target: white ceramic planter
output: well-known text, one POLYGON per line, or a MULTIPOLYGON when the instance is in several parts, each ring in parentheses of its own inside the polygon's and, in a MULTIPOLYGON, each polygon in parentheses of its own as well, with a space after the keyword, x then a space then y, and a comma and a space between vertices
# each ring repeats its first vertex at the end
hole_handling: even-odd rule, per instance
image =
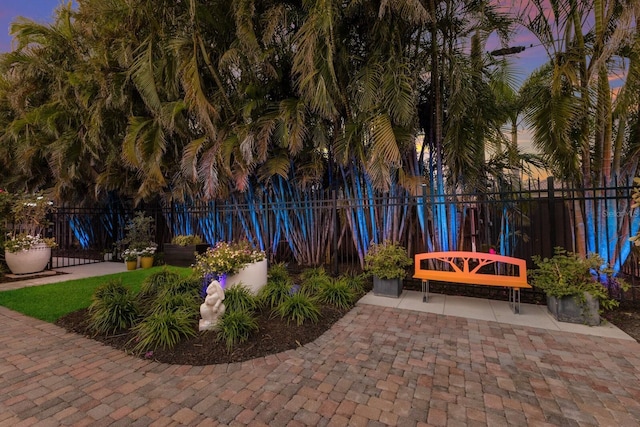
POLYGON ((25 274, 36 273, 44 270, 49 262, 51 255, 51 248, 43 243, 41 243, 28 250, 19 251, 14 253, 5 251, 5 260, 9 268, 13 274, 25 274))
POLYGON ((246 287, 255 295, 257 294, 260 289, 266 285, 267 279, 267 261, 265 258, 264 260, 250 264, 242 268, 237 274, 226 277, 224 285, 225 289, 241 282, 246 287))

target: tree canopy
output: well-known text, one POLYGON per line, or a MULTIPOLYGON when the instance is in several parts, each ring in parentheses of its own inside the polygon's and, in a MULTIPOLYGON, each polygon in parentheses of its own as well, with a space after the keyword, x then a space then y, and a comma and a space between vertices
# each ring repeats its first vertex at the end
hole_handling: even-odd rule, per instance
MULTIPOLYGON (((156 198, 166 201, 221 198, 280 177, 302 187, 336 188, 352 169, 364 174, 374 188, 386 192, 393 184, 415 189, 418 182, 476 191, 486 187, 486 177, 519 164, 516 147, 504 136, 503 125, 517 121, 517 112, 524 110, 536 129, 534 138, 554 169, 569 177, 586 173, 585 155, 603 159, 602 166, 588 166, 597 176, 610 174, 637 161, 632 136, 638 125, 636 75, 637 38, 620 37, 620 28, 632 28, 637 2, 602 2, 610 23, 584 34, 576 24, 598 8, 585 7, 554 22, 572 23, 574 37, 523 87, 523 98, 518 98, 508 62, 485 51, 488 36, 497 35, 507 47, 518 16, 503 13, 489 1, 449 0, 265 0, 78 0, 75 9, 70 3, 59 7, 51 24, 40 24, 22 18, 11 26, 16 48, 0 57, 0 184, 9 188, 50 189, 56 199, 84 203, 112 192, 138 201, 156 198), (629 82, 614 105, 603 82, 614 63, 614 56, 630 61, 629 82), (507 164, 487 159, 488 148, 507 159, 507 164), (590 120, 587 111, 597 111, 602 120, 590 120), (589 147, 587 137, 602 141, 589 147), (424 144, 416 145, 417 136, 424 135, 424 144), (547 120, 553 127, 537 126, 547 120)), ((545 12, 535 9, 519 21, 540 34, 542 43, 553 43, 541 34, 550 28, 538 16, 545 12)))

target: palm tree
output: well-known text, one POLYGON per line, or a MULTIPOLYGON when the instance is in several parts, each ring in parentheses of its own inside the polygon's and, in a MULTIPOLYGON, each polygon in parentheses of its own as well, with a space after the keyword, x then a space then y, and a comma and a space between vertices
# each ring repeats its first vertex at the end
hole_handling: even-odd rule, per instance
MULTIPOLYGON (((523 93, 529 100, 525 116, 534 128, 534 142, 548 159, 554 172, 562 179, 580 188, 605 187, 615 186, 618 181, 629 181, 636 173, 639 159, 624 141, 628 138, 627 118, 629 109, 637 109, 637 102, 625 97, 620 99, 620 108, 614 104, 608 79, 617 62, 624 61, 624 56, 636 58, 637 46, 626 42, 635 36, 637 29, 632 25, 637 19, 640 2, 602 1, 598 0, 592 3, 569 0, 552 0, 552 17, 545 14, 549 9, 542 1, 531 1, 533 12, 526 16, 534 16, 525 23, 547 49, 550 61, 530 77, 523 87, 523 93), (587 16, 593 17, 594 27, 584 35, 587 16)), ((576 250, 583 254, 597 252, 617 269, 624 261, 629 252, 627 237, 639 227, 637 217, 630 223, 627 218, 616 215, 605 215, 606 210, 613 212, 617 209, 609 198, 613 189, 586 191, 584 204, 577 202, 573 206, 576 216, 576 250)), ((622 88, 621 93, 627 93, 626 84, 635 85, 633 76, 622 88)))

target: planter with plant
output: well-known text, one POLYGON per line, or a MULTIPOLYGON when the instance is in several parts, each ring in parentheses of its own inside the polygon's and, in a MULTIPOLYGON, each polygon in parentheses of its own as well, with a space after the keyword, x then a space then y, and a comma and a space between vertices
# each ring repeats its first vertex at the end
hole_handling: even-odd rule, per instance
POLYGON ((154 255, 156 251, 157 247, 154 243, 142 249, 138 250, 138 254, 140 258, 140 264, 141 268, 151 268, 154 263, 154 255))
POLYGON ((385 296, 398 298, 402 292, 403 279, 406 275, 406 268, 412 264, 413 260, 409 257, 405 248, 389 241, 386 241, 380 244, 372 243, 368 253, 364 258, 365 264, 364 268, 367 273, 373 275, 373 291, 375 295, 385 296))
POLYGON ((139 255, 137 250, 133 249, 127 249, 122 252, 122 257, 124 260, 128 271, 129 270, 135 270, 138 266, 138 259, 139 255))
POLYGON ((549 312, 559 321, 592 325, 600 325, 600 309, 608 310, 616 307, 619 303, 610 297, 610 291, 615 292, 628 289, 627 284, 621 279, 614 277, 612 270, 608 268, 601 257, 596 254, 591 254, 586 258, 557 247, 553 257, 541 259, 538 255, 531 257, 538 268, 530 272, 531 282, 534 287, 543 290, 547 296, 547 304, 549 312), (604 286, 602 282, 607 283, 608 288, 604 286))
POLYGON ((164 243, 164 259, 166 264, 175 266, 188 267, 196 263, 196 254, 203 254, 208 249, 209 245, 203 242, 199 236, 195 235, 178 235, 172 239, 171 243, 164 243))
POLYGON ((219 242, 212 248, 207 249, 205 253, 196 256, 195 270, 203 279, 206 284, 217 278, 220 282, 223 288, 229 287, 241 283, 248 288, 255 296, 267 281, 267 262, 265 252, 253 249, 247 241, 231 242, 219 242))
POLYGON ((154 219, 150 216, 145 216, 143 212, 137 212, 131 220, 129 220, 125 228, 125 237, 118 242, 117 245, 122 251, 122 257, 126 259, 126 252, 130 257, 135 252, 137 257, 136 259, 139 260, 141 253, 149 248, 154 248, 152 252, 155 252, 156 244, 153 240, 153 225, 154 219))
POLYGON ((33 194, 11 195, 3 190, 3 212, 10 206, 10 211, 4 219, 6 228, 11 223, 11 231, 6 235, 6 239, 3 243, 5 255, 5 261, 13 274, 26 274, 39 272, 45 269, 51 258, 51 249, 56 246, 54 238, 42 237, 48 225, 47 216, 53 209, 53 203, 47 199, 40 193, 33 194))

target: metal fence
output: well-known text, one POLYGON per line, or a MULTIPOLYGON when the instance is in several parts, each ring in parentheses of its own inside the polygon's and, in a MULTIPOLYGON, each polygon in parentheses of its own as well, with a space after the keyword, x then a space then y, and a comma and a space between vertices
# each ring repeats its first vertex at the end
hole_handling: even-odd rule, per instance
MULTIPOLYGON (((413 192, 401 191, 363 196, 343 190, 325 191, 314 190, 281 192, 271 189, 232 196, 227 200, 204 203, 176 204, 164 208, 145 206, 141 210, 154 218, 156 242, 161 247, 177 234, 198 234, 208 243, 245 239, 266 251, 271 262, 284 262, 301 266, 324 265, 334 272, 360 269, 369 244, 389 239, 406 246, 410 254, 440 249, 486 251, 494 247, 498 252, 527 260, 529 268, 533 267, 531 256, 551 257, 556 245, 573 252, 584 247, 602 248, 605 244, 616 257, 625 259, 621 271, 630 277, 634 285, 631 296, 635 299, 639 257, 629 248, 628 235, 637 230, 638 214, 631 209, 631 182, 590 189, 575 189, 562 185, 550 178, 516 191, 498 191, 476 194, 432 195, 425 186, 413 192), (585 223, 586 233, 580 233, 581 222, 585 223), (586 211, 592 217, 580 219, 586 211)), ((123 235, 126 222, 133 217, 135 209, 118 203, 97 209, 61 207, 52 215, 53 234, 60 246, 52 252, 58 266, 100 261, 123 235)))

